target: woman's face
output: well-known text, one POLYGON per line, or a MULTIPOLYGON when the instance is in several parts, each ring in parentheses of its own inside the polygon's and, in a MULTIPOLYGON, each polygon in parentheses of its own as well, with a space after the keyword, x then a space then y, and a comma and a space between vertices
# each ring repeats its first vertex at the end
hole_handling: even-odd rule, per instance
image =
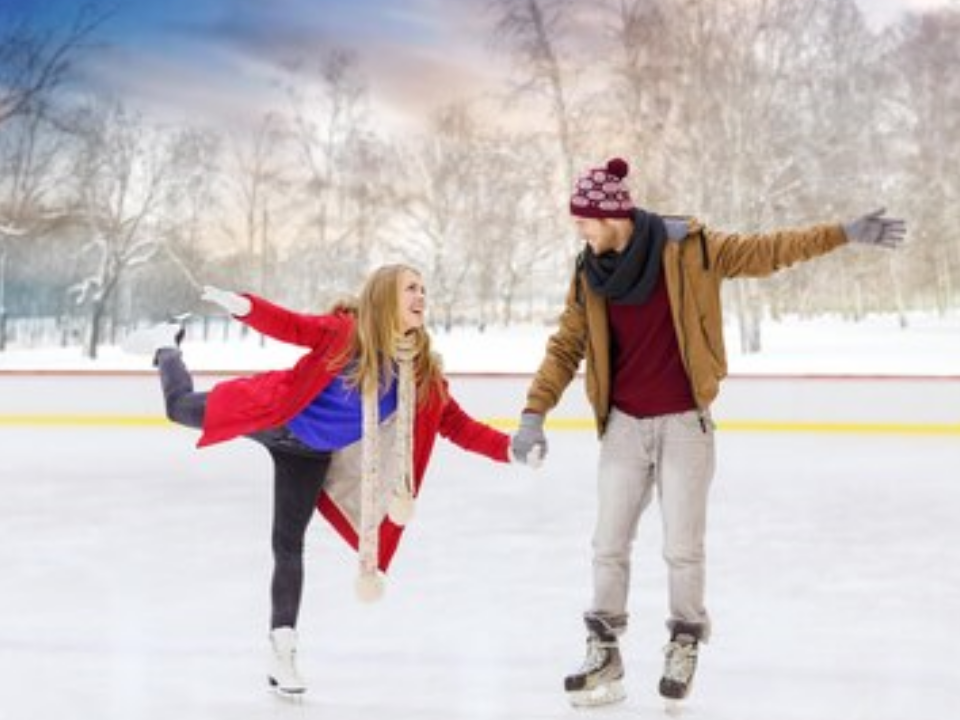
POLYGON ((403 269, 399 276, 398 299, 399 315, 402 333, 406 333, 411 330, 423 327, 425 306, 425 290, 420 274, 408 269, 403 269))

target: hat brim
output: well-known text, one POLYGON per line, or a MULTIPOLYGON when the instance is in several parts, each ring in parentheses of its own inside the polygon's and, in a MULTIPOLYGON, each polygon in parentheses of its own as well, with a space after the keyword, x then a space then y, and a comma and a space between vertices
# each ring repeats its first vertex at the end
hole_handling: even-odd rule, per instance
POLYGON ((619 210, 604 210, 595 206, 577 207, 571 204, 570 209, 571 215, 578 217, 593 219, 628 219, 633 217, 634 208, 623 209, 619 210))

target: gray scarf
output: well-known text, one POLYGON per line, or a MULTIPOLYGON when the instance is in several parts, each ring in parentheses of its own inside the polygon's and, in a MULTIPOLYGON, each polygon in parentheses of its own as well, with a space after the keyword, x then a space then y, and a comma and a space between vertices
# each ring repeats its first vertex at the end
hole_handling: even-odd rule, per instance
POLYGON ((585 250, 584 266, 588 283, 595 292, 615 304, 642 304, 648 300, 658 280, 662 261, 662 252, 667 239, 667 232, 663 219, 658 215, 646 212, 638 208, 633 213, 634 230, 625 250, 621 253, 610 251, 596 256, 588 245, 585 250))

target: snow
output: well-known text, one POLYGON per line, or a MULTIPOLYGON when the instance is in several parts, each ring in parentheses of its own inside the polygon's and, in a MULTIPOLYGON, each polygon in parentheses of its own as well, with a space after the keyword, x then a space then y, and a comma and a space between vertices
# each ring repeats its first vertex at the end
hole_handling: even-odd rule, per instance
MULTIPOLYGON (((909 317, 908 327, 901 329, 896 317, 875 315, 859 322, 848 322, 829 317, 807 320, 792 318, 762 324, 763 352, 751 355, 741 354, 736 324, 729 324, 725 331, 730 372, 746 374, 763 373, 885 375, 960 375, 960 317, 936 317, 923 314, 909 317)), ((546 325, 519 325, 515 326, 433 332, 434 347, 443 355, 445 368, 449 373, 528 373, 534 371, 542 358, 545 342, 553 328, 546 325)), ((246 370, 283 367, 295 361, 302 350, 270 341, 262 341, 255 333, 200 343, 196 327, 191 327, 185 345, 191 366, 198 370, 246 370)), ((95 361, 82 358, 79 347, 33 349, 12 347, 0 354, 0 369, 144 369, 144 359, 123 354, 116 346, 104 345, 95 361)))

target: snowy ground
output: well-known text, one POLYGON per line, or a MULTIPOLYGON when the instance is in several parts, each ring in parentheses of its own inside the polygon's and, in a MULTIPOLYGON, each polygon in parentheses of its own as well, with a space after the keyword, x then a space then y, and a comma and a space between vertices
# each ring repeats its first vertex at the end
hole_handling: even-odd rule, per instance
MULTIPOLYGON (((269 463, 263 450, 244 440, 198 452, 192 431, 165 427, 22 427, 0 426, 3 543, 0 547, 0 720, 248 720, 269 719, 404 720, 664 717, 655 689, 664 641, 665 586, 655 506, 645 518, 635 552, 631 631, 625 642, 628 701, 611 711, 574 712, 560 693, 562 676, 580 663, 583 642, 580 614, 589 599, 589 555, 596 442, 590 432, 555 433, 548 464, 538 472, 490 464, 440 443, 419 508, 379 606, 360 605, 353 598, 354 559, 319 519, 310 530, 301 660, 312 690, 301 705, 280 701, 267 693, 263 677, 267 615, 269 463)), ((695 720, 947 720, 960 708, 960 670, 954 651, 960 607, 960 446, 955 437, 721 433, 711 519, 709 602, 717 630, 703 653, 697 687, 682 715, 695 720)), ((511 408, 517 399, 490 380, 489 401, 511 408)))
MULTIPOLYGON (((910 317, 908 327, 902 329, 893 316, 875 316, 856 323, 829 318, 810 320, 786 319, 780 322, 764 322, 762 332, 763 352, 746 356, 740 352, 736 323, 730 323, 725 330, 730 373, 857 374, 960 375, 960 316, 938 317, 919 315, 910 317)), ((484 332, 468 329, 433 333, 434 346, 442 353, 448 372, 532 372, 538 365, 552 327, 538 326, 491 327, 484 332)), ((240 370, 282 367, 296 360, 301 349, 265 341, 253 332, 241 337, 241 324, 233 322, 225 330, 218 327, 206 342, 201 342, 201 324, 198 320, 189 327, 186 344, 191 366, 197 369, 240 370)), ((38 349, 26 349, 14 343, 4 352, 0 352, 0 370, 73 369, 128 369, 145 367, 144 359, 122 354, 115 346, 104 345, 96 362, 83 358, 78 347, 38 349)))

